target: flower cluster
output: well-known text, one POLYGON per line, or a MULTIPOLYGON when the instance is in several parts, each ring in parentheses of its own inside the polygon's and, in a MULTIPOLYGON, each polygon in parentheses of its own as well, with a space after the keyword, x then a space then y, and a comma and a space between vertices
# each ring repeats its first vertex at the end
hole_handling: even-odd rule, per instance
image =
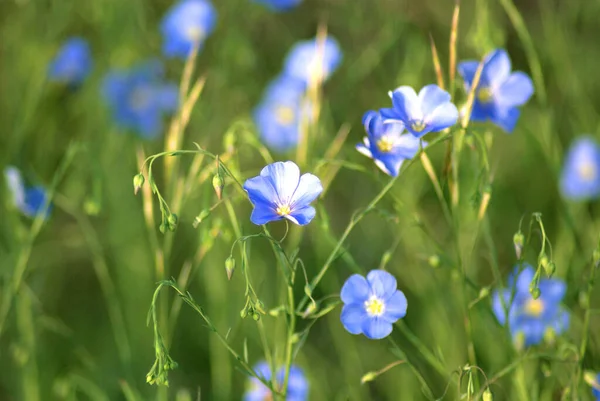
POLYGON ((325 81, 338 66, 341 61, 342 55, 337 41, 331 37, 327 37, 322 41, 317 38, 296 44, 287 55, 282 73, 273 80, 266 89, 262 100, 254 112, 254 120, 262 140, 269 148, 278 152, 284 152, 294 148, 298 142, 301 123, 312 120, 313 107, 305 96, 307 86, 312 83, 325 81))
POLYGON ((513 339, 516 343, 525 346, 537 345, 543 341, 545 336, 561 334, 569 327, 569 313, 560 305, 566 291, 566 284, 560 279, 540 279, 535 288, 539 288, 539 297, 535 298, 530 293, 531 286, 537 278, 534 269, 528 265, 520 272, 517 266, 509 278, 509 285, 507 289, 494 291, 492 305, 495 316, 502 325, 508 324, 513 339))
MULTIPOLYGON (((303 372, 299 367, 292 365, 289 372, 287 393, 285 401, 306 401, 308 398, 309 386, 303 372)), ((249 379, 247 392, 244 394, 243 401, 264 401, 273 399, 273 393, 261 381, 254 377, 249 379)), ((254 368, 260 377, 267 381, 271 381, 271 370, 266 362, 260 362, 254 368)), ((275 377, 272 382, 274 388, 278 388, 282 386, 285 378, 285 367, 281 367, 277 372, 275 377)))
POLYGON ((26 187, 24 183, 20 172, 15 166, 7 166, 4 171, 6 184, 12 197, 12 202, 13 206, 20 210, 25 216, 33 218, 43 213, 47 217, 51 210, 51 205, 45 210, 45 206, 48 201, 48 197, 46 189, 41 186, 26 187))

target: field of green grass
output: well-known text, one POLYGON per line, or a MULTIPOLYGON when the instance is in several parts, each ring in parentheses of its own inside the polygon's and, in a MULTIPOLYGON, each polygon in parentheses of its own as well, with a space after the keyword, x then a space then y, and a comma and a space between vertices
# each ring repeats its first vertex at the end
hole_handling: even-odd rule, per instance
MULTIPOLYGON (((560 179, 570 145, 584 134, 600 140, 599 0, 461 0, 458 15, 452 0, 306 0, 287 12, 276 12, 249 0, 212 0, 217 13, 215 29, 192 62, 162 55, 161 19, 175 3, 168 0, 4 0, 0 2, 0 169, 17 166, 26 184, 45 186, 51 207, 47 215, 25 216, 15 205, 10 185, 0 184, 0 401, 90 400, 95 401, 235 401, 249 390, 249 370, 265 359, 276 367, 291 362, 302 369, 310 386, 307 399, 271 394, 273 400, 345 401, 498 400, 519 401, 593 400, 594 374, 600 373, 600 290, 593 282, 600 255, 600 206, 597 199, 569 200, 560 191, 560 179), (490 123, 470 123, 424 137, 430 145, 404 164, 397 178, 386 175, 354 148, 366 134, 361 119, 366 111, 392 106, 387 92, 405 84, 417 89, 438 82, 431 42, 435 43, 444 83, 459 109, 469 101, 455 62, 481 59, 495 48, 506 48, 514 69, 528 73, 535 88, 511 135, 490 123), (344 57, 329 79, 308 94, 318 110, 305 132, 310 134, 305 157, 294 149, 281 153, 262 144, 252 117, 269 82, 281 71, 288 51, 297 43, 325 31, 337 40, 344 57), (505 286, 514 267, 526 263, 538 268, 542 253, 556 267, 552 277, 567 283, 562 305, 571 317, 568 329, 558 336, 547 332, 543 343, 523 347, 495 317, 492 307, 494 291, 505 286), (166 81, 183 82, 198 99, 184 103, 153 140, 116 125, 102 90, 107 72, 134 66, 150 59, 163 60, 166 81), (281 221, 261 227, 250 222, 252 206, 236 182, 257 176, 266 164, 290 159, 320 178, 325 189, 314 203, 317 217, 305 227, 281 221), (376 268, 391 272, 408 301, 407 312, 387 338, 376 340, 349 333, 340 322, 342 285, 354 273, 365 275, 376 268), (67 38, 78 35, 88 41, 93 64, 90 75, 76 89, 50 80, 47 67, 67 38), (161 197, 179 220, 161 234, 161 197), (197 152, 164 155, 155 159, 151 181, 143 158, 177 149, 197 152), (135 196, 131 180, 142 170, 146 181, 135 196), (212 186, 215 174, 224 182, 221 201, 212 186), (515 233, 524 237, 521 255, 515 254, 515 233), (226 259, 236 259, 232 278, 227 278, 226 259)), ((539 268, 543 280, 549 269, 539 268)))

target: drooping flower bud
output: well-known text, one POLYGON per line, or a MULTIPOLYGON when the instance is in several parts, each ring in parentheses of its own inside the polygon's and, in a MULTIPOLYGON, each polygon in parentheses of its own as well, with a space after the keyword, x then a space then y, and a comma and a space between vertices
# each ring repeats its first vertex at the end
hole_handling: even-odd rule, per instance
POLYGON ((135 175, 133 179, 134 193, 136 195, 141 187, 144 185, 145 179, 142 173, 138 173, 140 174, 135 175))
POLYGON ((222 192, 224 187, 224 182, 220 174, 218 172, 213 178, 212 180, 212 184, 218 199, 221 200, 222 196, 222 192))
POLYGON ((493 396, 488 386, 484 392, 482 398, 483 401, 493 401, 493 396))
POLYGON ((516 256, 520 261, 521 257, 524 243, 524 236, 521 231, 519 231, 513 235, 513 242, 516 256))
POLYGON ((196 216, 193 223, 193 227, 196 228, 197 228, 200 223, 210 215, 210 211, 209 209, 205 209, 201 211, 198 216, 196 216))
POLYGON ((229 280, 231 280, 232 277, 235 269, 236 262, 234 258, 230 255, 226 260, 225 262, 225 266, 228 279, 229 280))

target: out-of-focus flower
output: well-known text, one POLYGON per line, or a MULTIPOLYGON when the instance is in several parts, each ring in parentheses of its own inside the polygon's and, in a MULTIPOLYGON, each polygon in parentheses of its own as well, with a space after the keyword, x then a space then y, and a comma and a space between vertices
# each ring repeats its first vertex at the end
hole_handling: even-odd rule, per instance
POLYGON ((12 204, 17 208, 25 215, 32 218, 36 217, 39 214, 44 214, 46 218, 52 209, 50 204, 46 210, 44 207, 47 201, 47 191, 42 186, 26 187, 24 183, 20 171, 15 167, 9 166, 5 168, 4 173, 7 186, 12 196, 12 204))
MULTIPOLYGON (((397 175, 404 160, 413 158, 419 150, 420 140, 414 136, 409 134, 402 134, 404 131, 404 124, 400 121, 383 124, 383 119, 379 113, 375 111, 367 111, 363 117, 362 121, 368 136, 363 139, 363 144, 357 144, 356 149, 361 153, 373 159, 376 165, 387 174, 391 176, 397 175)), ((427 145, 424 141, 423 146, 427 145)))
POLYGON ((293 148, 297 145, 300 127, 303 119, 310 119, 310 107, 305 98, 305 87, 304 83, 296 79, 284 76, 279 76, 268 87, 261 102, 254 112, 254 121, 258 128, 261 139, 269 148, 279 152, 284 152, 293 148))
MULTIPOLYGON (((520 114, 518 107, 526 103, 534 92, 533 83, 527 74, 518 71, 511 73, 511 61, 506 51, 502 49, 496 49, 488 54, 485 59, 470 118, 473 121, 483 122, 489 120, 509 133, 513 131, 520 114)), ((466 91, 469 92, 479 64, 478 61, 470 60, 459 63, 458 70, 464 81, 466 91)))
POLYGON ((161 132, 163 115, 175 112, 178 102, 178 91, 176 85, 164 82, 164 72, 161 62, 151 61, 128 70, 119 70, 108 73, 103 82, 103 94, 112 112, 113 117, 116 123, 123 128, 132 130, 147 138, 154 138, 161 132))
POLYGON ((300 170, 294 162, 288 161, 286 162, 275 162, 263 168, 259 176, 249 179, 245 182, 243 187, 247 192, 254 208, 250 218, 253 223, 259 225, 278 220, 285 219, 299 225, 307 225, 314 217, 317 211, 309 204, 319 196, 323 189, 319 178, 312 174, 307 173, 300 176, 300 170))
POLYGON ((538 285, 540 292, 539 298, 534 299, 530 293, 530 286, 534 278, 535 272, 531 266, 527 265, 525 269, 519 273, 517 266, 509 278, 509 288, 495 291, 492 297, 492 305, 494 313, 500 324, 504 325, 508 322, 511 334, 514 340, 522 339, 524 347, 539 344, 544 340, 544 336, 550 331, 557 335, 563 333, 569 326, 569 313, 560 305, 566 291, 566 284, 560 279, 540 279, 538 285))
MULTIPOLYGON (((289 374, 286 401, 306 401, 308 398, 309 386, 303 372, 299 367, 292 365, 289 374)), ((264 401, 273 399, 273 395, 269 388, 264 385, 261 381, 254 377, 251 377, 248 383, 248 389, 244 395, 243 401, 264 401)), ((260 362, 253 368, 261 377, 267 381, 271 379, 271 372, 266 362, 260 362)), ((277 372, 276 377, 273 383, 275 388, 281 388, 285 378, 285 367, 281 367, 277 372)))
POLYGON ((92 65, 92 60, 89 45, 85 39, 78 37, 72 37, 63 44, 54 58, 50 63, 48 67, 48 78, 52 81, 64 83, 71 86, 77 86, 82 83, 91 71, 92 65))
POLYGON ((562 172, 560 183, 560 188, 562 193, 565 198, 575 200, 583 200, 597 198, 600 194, 600 147, 593 138, 586 136, 577 139, 571 147, 567 155, 562 172))
POLYGON ((217 14, 212 4, 207 0, 183 0, 171 8, 163 19, 161 25, 161 31, 163 35, 163 53, 168 57, 172 57, 187 58, 189 54, 195 46, 201 48, 205 40, 213 31, 215 27, 217 14))
POLYGON ((371 339, 381 339, 389 335, 392 330, 392 324, 406 315, 407 307, 407 300, 403 292, 397 289, 396 279, 389 273, 383 270, 372 270, 366 277, 356 274, 350 276, 343 286, 341 292, 341 299, 344 304, 340 318, 345 329, 352 334, 362 334, 371 339))
POLYGON ((252 0, 255 2, 264 5, 273 11, 287 11, 299 5, 303 0, 252 0))
POLYGON ((458 116, 458 111, 455 105, 451 101, 451 97, 449 93, 443 90, 434 84, 425 86, 421 89, 418 95, 413 88, 406 86, 402 86, 389 93, 393 104, 393 108, 380 109, 381 115, 386 123, 397 121, 401 121, 410 133, 419 138, 430 132, 437 132, 452 126, 457 122, 458 116))
POLYGON ((338 42, 332 36, 327 36, 323 41, 318 38, 299 42, 289 52, 284 63, 284 74, 304 82, 307 84, 314 82, 320 83, 328 79, 341 63, 342 55, 338 42))

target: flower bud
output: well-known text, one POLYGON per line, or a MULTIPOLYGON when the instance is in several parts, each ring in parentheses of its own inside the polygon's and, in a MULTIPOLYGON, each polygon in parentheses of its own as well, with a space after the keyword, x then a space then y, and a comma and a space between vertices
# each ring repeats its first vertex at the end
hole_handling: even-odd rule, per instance
POLYGON ((490 291, 489 287, 485 287, 481 289, 479 293, 479 298, 482 299, 488 296, 490 291))
POLYGON ((222 192, 224 187, 224 182, 220 174, 218 172, 213 178, 212 180, 212 184, 218 199, 221 200, 222 196, 222 192))
POLYGON ((520 230, 519 232, 515 233, 513 237, 513 241, 515 252, 517 259, 521 259, 522 252, 524 243, 524 236, 520 230))
POLYGON ((225 264, 225 266, 228 279, 230 281, 232 277, 235 269, 236 264, 236 260, 231 255, 226 259, 225 264))
POLYGON ((483 394, 482 399, 484 401, 493 401, 493 396, 489 388, 490 387, 486 388, 483 394))
POLYGON ((248 311, 246 307, 243 307, 245 308, 240 311, 240 315, 242 319, 246 318, 248 314, 248 311))
POLYGON ((195 217, 193 224, 193 228, 197 228, 200 223, 207 218, 210 214, 211 213, 209 209, 205 209, 201 211, 199 215, 195 217))
POLYGON ((138 173, 140 174, 135 175, 133 179, 134 193, 136 195, 141 187, 144 185, 145 179, 142 173, 138 173))
POLYGON ((431 255, 428 259, 428 262, 431 267, 435 268, 439 267, 440 263, 440 258, 439 256, 434 254, 435 255, 431 255))
POLYGON ((175 231, 176 228, 178 223, 178 216, 175 214, 173 213, 169 215, 167 221, 168 225, 168 229, 171 231, 175 231))
POLYGON ((258 313, 254 312, 252 315, 253 320, 258 321, 260 320, 260 315, 258 313))
POLYGON ((374 380, 378 375, 378 373, 376 372, 369 372, 367 373, 361 377, 361 384, 365 384, 366 383, 374 380))
POLYGON ((530 288, 530 293, 533 298, 534 299, 538 299, 540 297, 541 293, 540 289, 537 287, 533 287, 535 288, 530 288))
POLYGON ((159 227, 159 231, 163 234, 165 234, 165 232, 166 232, 168 228, 166 223, 162 222, 164 223, 161 223, 159 227))
POLYGON ((548 276, 552 276, 554 273, 556 269, 555 263, 551 261, 550 261, 545 268, 545 271, 548 276))

